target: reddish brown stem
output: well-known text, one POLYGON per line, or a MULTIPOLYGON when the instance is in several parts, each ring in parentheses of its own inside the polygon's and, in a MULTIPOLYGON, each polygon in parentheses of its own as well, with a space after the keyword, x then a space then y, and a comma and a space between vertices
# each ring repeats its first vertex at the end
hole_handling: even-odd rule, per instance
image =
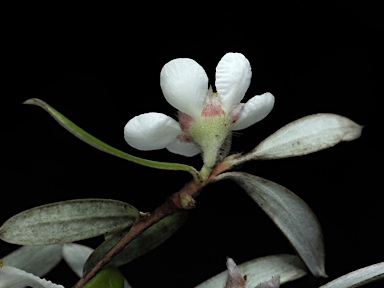
POLYGON ((229 168, 225 163, 221 163, 213 170, 208 180, 202 183, 190 182, 179 191, 167 199, 164 203, 151 213, 141 215, 133 225, 131 229, 120 240, 98 263, 75 284, 72 288, 82 288, 86 284, 100 271, 128 244, 141 233, 167 216, 171 215, 180 210, 193 208, 193 203, 186 203, 182 200, 187 198, 185 197, 190 197, 190 199, 194 199, 198 196, 200 189, 211 182, 215 176, 229 168))

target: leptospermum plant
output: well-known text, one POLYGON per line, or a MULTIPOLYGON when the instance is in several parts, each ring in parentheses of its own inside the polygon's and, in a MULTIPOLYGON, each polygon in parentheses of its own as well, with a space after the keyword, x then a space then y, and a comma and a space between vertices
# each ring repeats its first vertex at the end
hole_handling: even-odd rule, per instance
MULTIPOLYGON (((160 162, 139 158, 116 149, 87 133, 46 103, 38 99, 29 99, 24 103, 40 106, 65 128, 83 141, 100 150, 135 163, 157 169, 189 171, 193 179, 178 192, 170 196, 161 206, 150 212, 141 212, 130 204, 119 201, 103 199, 79 199, 49 204, 29 209, 10 218, 0 227, 0 238, 4 241, 25 246, 5 257, 0 272, 0 287, 16 288, 28 286, 42 288, 63 287, 39 278, 51 269, 63 258, 81 279, 73 287, 131 287, 116 267, 129 263, 163 243, 185 222, 187 211, 195 207, 195 200, 205 185, 228 178, 239 184, 245 191, 267 214, 284 234, 296 251, 298 255, 273 255, 255 259, 237 266, 233 259, 227 258, 228 270, 197 286, 201 288, 279 287, 283 283, 297 279, 307 274, 307 270, 317 277, 326 277, 324 262, 324 246, 320 224, 309 206, 290 190, 274 182, 243 172, 230 172, 231 169, 247 161, 276 159, 304 155, 331 147, 342 141, 350 141, 360 137, 362 126, 340 115, 320 113, 301 118, 281 128, 256 146, 252 151, 244 154, 230 154, 232 131, 244 129, 265 118, 273 108, 274 96, 270 93, 255 96, 246 102, 241 103, 250 84, 252 71, 249 61, 240 53, 227 53, 220 61, 216 69, 215 93, 208 84, 208 78, 203 68, 192 59, 175 59, 164 65, 160 75, 160 84, 166 100, 179 111, 178 121, 164 114, 152 112, 136 116, 127 123, 124 129, 124 136, 129 145, 140 150, 166 149, 171 152, 189 157, 202 154, 203 164, 200 170, 184 164, 160 162), (72 242, 103 235, 106 240, 95 250, 72 242)), ((349 287, 384 277, 384 263, 378 263, 346 275, 323 286, 327 288, 349 287)))

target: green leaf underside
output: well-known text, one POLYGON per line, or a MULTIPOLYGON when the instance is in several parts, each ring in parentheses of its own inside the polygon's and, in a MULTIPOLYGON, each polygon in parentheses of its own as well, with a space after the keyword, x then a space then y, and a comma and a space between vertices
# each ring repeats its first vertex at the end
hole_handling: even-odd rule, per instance
POLYGON ((357 287, 376 281, 384 281, 384 262, 380 263, 374 264, 357 270, 349 273, 338 278, 320 287, 321 288, 350 288, 357 287))
MULTIPOLYGON (((114 257, 111 263, 113 263, 118 266, 126 264, 149 252, 163 243, 177 231, 186 220, 188 212, 182 211, 163 219, 146 230, 125 247, 119 254, 114 257)), ((99 247, 98 246, 89 258, 84 266, 84 273, 88 272, 123 236, 127 233, 129 229, 127 229, 119 233, 107 234, 106 239, 99 247)))
POLYGON ((186 171, 192 174, 192 175, 197 182, 199 178, 198 173, 192 166, 176 163, 161 162, 149 160, 137 157, 124 152, 113 147, 103 142, 85 131, 79 127, 45 102, 39 99, 35 98, 31 98, 23 103, 26 104, 36 105, 42 108, 47 112, 62 126, 75 136, 81 140, 95 148, 123 159, 148 167, 166 170, 177 170, 186 171))
POLYGON ((0 239, 10 243, 24 245, 42 245, 66 243, 85 239, 97 236, 113 231, 120 230, 132 225, 139 215, 139 211, 134 207, 124 202, 106 199, 78 199, 48 204, 33 208, 22 212, 8 219, 0 228, 0 239))
POLYGON ((240 185, 247 193, 268 215, 287 238, 303 260, 313 275, 318 276, 326 277, 324 265, 324 248, 323 237, 320 225, 314 213, 304 201, 288 189, 271 181, 247 173, 233 172, 225 173, 217 177, 218 180, 227 179, 231 179, 240 185))
POLYGON ((84 288, 124 288, 124 278, 122 274, 118 269, 117 267, 113 265, 109 265, 98 273, 92 280, 85 285, 84 284, 84 288))
MULTIPOLYGON (((306 267, 297 255, 280 254, 282 255, 273 255, 254 259, 239 265, 237 265, 240 273, 244 276, 246 274, 246 287, 256 287, 256 285, 269 280, 275 276, 280 275, 280 282, 284 283, 298 279, 306 275, 306 267)), ((224 287, 227 279, 228 272, 225 271, 211 278, 197 286, 194 288, 211 288, 224 287)))

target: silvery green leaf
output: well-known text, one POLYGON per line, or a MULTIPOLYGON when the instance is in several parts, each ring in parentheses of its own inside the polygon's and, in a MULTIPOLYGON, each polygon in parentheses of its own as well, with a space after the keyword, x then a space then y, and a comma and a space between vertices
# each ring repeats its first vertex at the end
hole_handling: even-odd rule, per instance
POLYGON ((64 286, 55 284, 49 281, 40 278, 32 274, 16 268, 8 266, 0 267, 0 287, 5 288, 23 288, 27 287, 38 288, 64 288, 64 286))
POLYGON ((55 244, 57 245, 30 246, 24 246, 12 252, 3 258, 3 266, 11 266, 25 271, 33 274, 39 277, 43 276, 46 274, 58 264, 62 258, 61 253, 62 245, 55 244))
POLYGON ((276 159, 304 155, 331 147, 343 141, 350 141, 356 139, 360 136, 363 127, 349 119, 340 115, 324 113, 320 113, 304 117, 290 123, 280 129, 265 139, 254 149, 249 153, 240 158, 235 162, 239 164, 245 161, 263 159, 276 159))
POLYGON ((326 277, 324 265, 324 246, 322 233, 320 225, 315 215, 308 205, 303 200, 286 188, 271 181, 250 174, 237 172, 231 172, 222 174, 216 178, 217 180, 226 179, 230 179, 239 184, 258 205, 262 208, 289 240, 309 269, 313 275, 318 276, 326 277))
POLYGON ((139 215, 139 211, 131 205, 120 201, 104 199, 80 199, 74 200, 59 202, 36 207, 22 212, 8 219, 0 228, 0 239, 10 243, 25 245, 40 245, 66 243, 94 237, 112 231, 122 229, 132 224, 139 215))
MULTIPOLYGON (((239 271, 243 276, 246 275, 246 279, 245 288, 253 288, 260 283, 268 281, 277 275, 280 275, 280 283, 285 283, 302 277, 307 274, 305 266, 298 256, 285 254, 273 255, 251 260, 237 266, 239 271)), ((196 287, 197 288, 212 288, 225 287, 228 271, 225 271, 209 279, 196 287)))
POLYGON ((371 282, 375 281, 384 280, 384 262, 379 263, 371 265, 357 270, 342 276, 320 287, 321 288, 347 288, 358 287, 371 282))
MULTIPOLYGON (((181 211, 163 219, 146 230, 125 247, 111 262, 118 266, 128 263, 145 254, 162 244, 164 242, 175 233, 186 220, 188 214, 184 211, 181 211)), ((87 261, 84 268, 84 273, 88 272, 128 231, 127 230, 107 236, 106 241, 96 248, 94 252, 87 261)))

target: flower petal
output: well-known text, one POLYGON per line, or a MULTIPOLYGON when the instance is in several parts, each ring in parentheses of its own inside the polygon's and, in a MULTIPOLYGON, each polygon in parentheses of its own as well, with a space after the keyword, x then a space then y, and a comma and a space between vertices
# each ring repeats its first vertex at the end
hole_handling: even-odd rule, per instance
POLYGON ((201 151, 200 149, 195 143, 191 142, 185 142, 178 139, 175 139, 177 140, 173 142, 166 147, 166 149, 173 153, 181 155, 188 157, 192 157, 202 152, 201 151))
POLYGON ((178 135, 182 134, 181 128, 176 120, 164 114, 151 112, 149 113, 142 114, 131 119, 124 128, 124 137, 129 145, 139 150, 155 150, 164 148, 174 141, 178 135))
POLYGON ((74 243, 68 243, 63 245, 62 252, 63 257, 65 261, 68 265, 77 275, 80 279, 83 275, 83 268, 86 261, 91 254, 92 254, 93 250, 92 248, 82 245, 74 243))
POLYGON ((274 105, 274 96, 268 92, 261 95, 255 96, 245 103, 238 119, 233 125, 232 130, 239 130, 244 129, 252 125, 266 117, 271 111, 274 105))
POLYGON ((3 258, 3 265, 17 268, 40 277, 46 274, 51 270, 59 263, 62 258, 61 254, 62 246, 63 245, 55 244, 53 245, 25 246, 23 246, 14 251, 3 258))
POLYGON ((40 278, 32 274, 16 268, 8 266, 0 267, 0 287, 15 288, 23 288, 27 287, 40 288, 64 288, 64 286, 55 284, 49 281, 40 278))
POLYGON ((171 105, 180 111, 185 113, 195 118, 199 116, 201 111, 208 88, 208 77, 205 71, 198 63, 191 59, 187 58, 179 58, 171 61, 163 66, 160 76, 160 85, 165 98, 171 105))
POLYGON ((239 53, 226 53, 222 58, 218 64, 216 68, 216 81, 215 83, 218 94, 220 101, 227 113, 243 99, 246 92, 250 84, 252 73, 250 64, 243 54, 239 53))

